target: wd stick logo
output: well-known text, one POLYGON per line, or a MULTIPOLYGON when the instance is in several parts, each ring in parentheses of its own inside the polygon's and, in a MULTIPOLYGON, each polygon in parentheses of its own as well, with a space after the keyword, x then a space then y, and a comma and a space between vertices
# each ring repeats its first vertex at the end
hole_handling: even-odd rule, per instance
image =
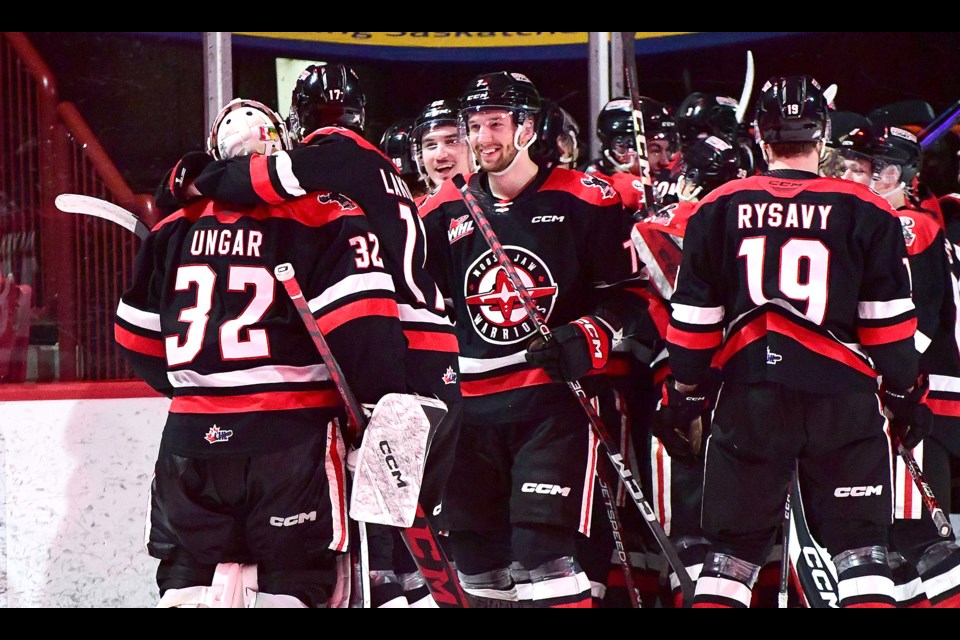
POLYGON ((324 193, 317 196, 318 203, 323 204, 335 204, 339 205, 340 209, 345 211, 349 211, 357 209, 357 205, 350 199, 340 194, 330 192, 332 193, 324 193))
POLYGON ((561 487, 553 484, 528 482, 522 484, 521 489, 522 493, 529 493, 533 494, 554 496, 559 495, 563 497, 569 497, 571 489, 568 487, 561 487))
POLYGON ((615 198, 617 194, 616 191, 612 185, 599 177, 592 176, 588 176, 581 179, 582 184, 587 187, 600 189, 602 195, 602 199, 606 200, 615 198))
MULTIPOLYGON (((531 323, 520 294, 490 250, 475 261, 466 272, 464 286, 465 301, 470 313, 469 319, 475 330, 485 341, 500 345, 512 344, 527 340, 536 332, 535 326, 531 323)), ((547 266, 539 257, 523 248, 512 246, 503 249, 512 262, 522 285, 532 299, 540 315, 546 320, 553 308, 557 295, 557 286, 547 266)))

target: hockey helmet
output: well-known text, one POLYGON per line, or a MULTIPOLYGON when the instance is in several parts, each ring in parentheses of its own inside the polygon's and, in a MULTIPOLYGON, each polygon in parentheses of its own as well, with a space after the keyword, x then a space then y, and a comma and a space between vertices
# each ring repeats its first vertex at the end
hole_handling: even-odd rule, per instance
POLYGON ((411 139, 410 135, 413 125, 413 119, 403 119, 396 122, 387 129, 381 138, 379 145, 380 149, 395 165, 400 175, 406 178, 418 178, 419 175, 414 164, 411 146, 411 139))
POLYGON ((765 83, 756 104, 755 131, 758 141, 769 144, 789 143, 817 142, 830 139, 830 123, 828 113, 828 103, 818 82, 809 75, 797 76, 773 77, 765 83))
POLYGON ((529 118, 536 118, 541 109, 541 98, 534 84, 524 74, 503 71, 479 75, 472 80, 461 96, 459 105, 460 109, 459 118, 464 124, 471 114, 486 109, 501 109, 510 112, 516 125, 520 126, 529 118))
MULTIPOLYGON (((617 98, 608 102, 601 111, 597 120, 597 136, 605 150, 610 149, 615 139, 625 139, 630 146, 635 148, 635 135, 632 100, 627 98, 617 98)), ((643 119, 644 134, 647 141, 662 139, 668 141, 671 151, 675 151, 678 141, 676 123, 670 110, 666 105, 647 97, 640 97, 640 112, 643 119)))
POLYGON ((879 130, 873 141, 872 155, 875 161, 874 173, 878 173, 886 165, 895 165, 901 168, 901 179, 908 187, 919 174, 922 160, 922 149, 916 136, 908 130, 894 126, 886 126, 879 130))
POLYGON ((534 148, 536 157, 552 164, 561 164, 574 165, 579 155, 579 139, 580 128, 574 118, 554 101, 544 98, 542 105, 540 124, 538 132, 538 141, 534 148), (557 142, 562 139, 565 152, 561 155, 557 142))
POLYGON ((271 155, 281 150, 289 150, 291 146, 285 123, 277 113, 259 101, 238 98, 231 101, 221 109, 216 117, 206 144, 206 151, 217 160, 254 154, 271 155))
POLYGON ((309 65, 300 75, 292 94, 290 116, 290 130, 297 140, 302 140, 306 136, 317 129, 328 126, 338 126, 347 128, 362 134, 365 126, 366 115, 365 110, 366 98, 360 86, 359 78, 353 69, 340 63, 309 65))
POLYGON ((727 182, 741 177, 745 177, 746 173, 741 167, 740 153, 737 147, 727 141, 715 136, 710 136, 702 140, 694 141, 683 153, 684 167, 684 173, 686 180, 699 186, 703 187, 704 192, 709 192, 727 182))
POLYGON ((738 104, 733 98, 709 93, 696 92, 689 95, 678 107, 675 118, 680 141, 683 146, 691 145, 698 140, 711 136, 716 136, 731 143, 737 138, 738 126, 736 113, 738 104))

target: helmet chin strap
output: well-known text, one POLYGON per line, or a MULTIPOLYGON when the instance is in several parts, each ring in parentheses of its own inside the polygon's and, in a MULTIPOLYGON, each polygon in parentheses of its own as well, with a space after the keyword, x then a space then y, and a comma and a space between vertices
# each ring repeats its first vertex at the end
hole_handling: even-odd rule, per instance
POLYGON ((499 177, 509 172, 514 166, 520 157, 522 152, 526 151, 534 144, 537 139, 537 134, 534 132, 530 140, 524 145, 520 145, 519 141, 522 128, 518 127, 514 137, 514 144, 518 152, 512 161, 504 170, 497 172, 491 172, 490 175, 499 177))
POLYGON ((608 149, 604 149, 603 153, 606 158, 614 167, 618 172, 630 173, 634 163, 626 164, 622 164, 616 161, 613 156, 608 149))
POLYGON ((878 192, 880 196, 885 198, 889 200, 892 197, 904 191, 906 187, 905 183, 901 181, 894 187, 888 191, 884 193, 880 193, 878 192))

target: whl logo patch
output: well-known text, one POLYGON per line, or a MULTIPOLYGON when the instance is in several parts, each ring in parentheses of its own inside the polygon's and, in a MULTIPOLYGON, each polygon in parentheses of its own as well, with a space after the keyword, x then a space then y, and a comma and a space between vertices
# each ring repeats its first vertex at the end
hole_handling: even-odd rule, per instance
POLYGON ((206 434, 204 438, 208 443, 213 444, 224 442, 228 442, 233 437, 234 433, 232 430, 222 430, 215 424, 206 434))
POLYGON ((473 220, 468 216, 463 216, 450 221, 448 233, 449 244, 453 244, 459 240, 473 233, 475 229, 473 220))

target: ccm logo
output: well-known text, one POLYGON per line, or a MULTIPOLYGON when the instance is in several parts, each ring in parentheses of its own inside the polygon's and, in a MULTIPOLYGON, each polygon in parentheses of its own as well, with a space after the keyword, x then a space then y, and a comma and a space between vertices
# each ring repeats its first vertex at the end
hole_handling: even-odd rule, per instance
POLYGON ((564 488, 557 485, 548 484, 524 483, 521 488, 522 493, 533 493, 541 495, 560 495, 564 497, 568 497, 570 493, 570 488, 564 488))
POLYGON ((602 359, 603 357, 602 345, 597 328, 592 323, 585 319, 582 318, 575 321, 583 327, 589 337, 590 342, 593 348, 593 357, 597 359, 602 359))
POLYGON ((814 549, 810 547, 804 546, 801 551, 803 559, 809 568, 810 572, 810 576, 819 594, 823 600, 831 608, 838 608, 838 597, 836 593, 836 586, 831 575, 821 561, 819 553, 814 549))
POLYGON ((389 443, 386 441, 381 441, 378 446, 382 454, 384 454, 384 461, 391 474, 395 478, 397 488, 404 488, 408 486, 408 484, 402 477, 402 473, 395 457, 392 453, 389 443))
POLYGON ((270 525, 276 527, 288 527, 297 525, 309 521, 316 521, 317 517, 316 510, 309 513, 301 513, 301 514, 284 518, 280 517, 271 517, 269 521, 270 525))
POLYGON ((537 216, 532 219, 532 223, 544 223, 563 222, 565 218, 564 216, 548 215, 542 216, 537 216))
POLYGON ((862 497, 877 496, 882 495, 882 485, 878 485, 874 487, 868 487, 864 486, 858 487, 842 487, 835 489, 835 497, 841 498, 854 497, 852 498, 862 497))

